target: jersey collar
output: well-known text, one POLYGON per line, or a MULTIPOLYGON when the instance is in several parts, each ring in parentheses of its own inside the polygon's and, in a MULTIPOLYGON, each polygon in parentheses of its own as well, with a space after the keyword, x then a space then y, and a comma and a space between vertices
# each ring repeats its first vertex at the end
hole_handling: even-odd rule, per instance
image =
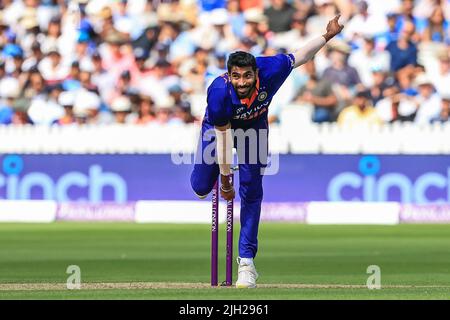
POLYGON ((260 86, 259 76, 257 76, 256 83, 256 90, 255 90, 250 98, 240 99, 239 99, 235 90, 230 80, 232 103, 235 104, 243 104, 247 106, 247 108, 250 107, 258 95, 260 86))

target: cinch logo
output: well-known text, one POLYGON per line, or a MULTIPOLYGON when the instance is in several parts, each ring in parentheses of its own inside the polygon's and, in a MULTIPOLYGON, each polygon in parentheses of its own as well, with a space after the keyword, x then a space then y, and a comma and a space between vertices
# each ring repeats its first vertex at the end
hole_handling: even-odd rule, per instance
POLYGON ((428 172, 423 174, 413 181, 407 176, 397 172, 385 174, 377 177, 381 167, 380 159, 375 156, 365 156, 360 159, 359 166, 359 171, 362 175, 352 172, 344 172, 334 177, 330 182, 328 186, 327 195, 329 201, 390 201, 389 196, 389 192, 393 190, 400 193, 400 201, 404 203, 441 203, 450 201, 450 168, 447 168, 447 176, 434 172, 428 172), (343 199, 343 188, 348 188, 359 191, 362 196, 351 199, 343 199), (434 199, 429 199, 427 195, 431 191, 444 193, 446 198, 435 197, 434 199))
POLYGON ((42 189, 42 199, 47 200, 54 200, 62 202, 67 201, 82 201, 99 202, 103 200, 103 191, 105 187, 111 187, 114 192, 114 201, 122 203, 127 201, 127 185, 123 178, 114 173, 103 172, 102 167, 98 165, 93 165, 89 167, 89 171, 87 175, 81 172, 76 171, 68 172, 61 176, 55 181, 48 175, 42 172, 31 172, 22 176, 20 175, 24 168, 24 162, 22 157, 14 155, 4 157, 1 168, 4 175, 0 173, 0 194, 4 193, 7 200, 31 199, 31 189, 36 188, 42 189), (71 187, 86 189, 87 198, 71 199, 68 194, 71 187), (4 187, 4 192, 1 191, 4 187))

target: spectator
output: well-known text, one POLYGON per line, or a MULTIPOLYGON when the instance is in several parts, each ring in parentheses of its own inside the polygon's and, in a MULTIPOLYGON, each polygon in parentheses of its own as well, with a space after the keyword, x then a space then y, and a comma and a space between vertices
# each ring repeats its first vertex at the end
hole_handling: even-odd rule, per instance
POLYGON ((302 12, 296 12, 293 16, 291 21, 290 30, 286 32, 277 34, 273 37, 271 41, 271 45, 277 48, 285 48, 291 51, 297 50, 297 49, 302 47, 311 37, 306 30, 306 23, 307 19, 302 12))
POLYGON ((418 52, 416 44, 411 41, 411 39, 415 29, 413 22, 409 21, 405 21, 405 22, 398 39, 388 44, 386 48, 390 55, 390 66, 391 72, 393 72, 402 89, 407 89, 411 84, 411 80, 415 71, 414 69, 417 63, 417 58, 418 52))
POLYGON ((162 60, 169 60, 169 51, 170 45, 159 42, 157 42, 154 47, 148 59, 148 65, 150 66, 155 65, 157 61, 162 60))
POLYGON ((306 26, 307 32, 313 37, 320 36, 323 31, 323 26, 336 15, 337 9, 333 1, 334 0, 313 0, 317 10, 316 14, 308 18, 306 26))
POLYGON ((92 91, 98 93, 98 89, 96 85, 92 83, 92 75, 89 71, 83 70, 82 71, 81 69, 79 78, 80 80, 80 88, 83 88, 89 91, 92 91))
POLYGON ((39 63, 38 68, 43 77, 48 84, 54 84, 60 82, 64 79, 69 75, 69 67, 63 64, 62 58, 60 53, 56 47, 50 48, 48 53, 46 57, 39 63))
POLYGON ((31 49, 30 54, 24 61, 22 65, 22 71, 27 72, 34 68, 38 68, 37 67, 39 63, 44 57, 44 55, 41 49, 40 43, 36 41, 31 45, 31 49))
POLYGON ((416 110, 416 106, 412 99, 406 95, 400 92, 398 87, 393 84, 384 89, 383 95, 386 96, 378 101, 375 105, 376 110, 379 117, 386 123, 391 123, 399 121, 413 121, 415 116, 416 110))
POLYGON ((64 90, 67 90, 78 89, 81 87, 80 78, 81 71, 79 62, 78 61, 74 61, 71 65, 70 67, 68 76, 61 82, 64 90))
POLYGON ((141 96, 140 98, 138 110, 138 115, 134 122, 137 124, 147 124, 152 122, 156 120, 156 115, 154 109, 154 103, 152 99, 150 97, 146 96, 141 96))
POLYGON ((231 29, 234 34, 237 38, 241 38, 243 35, 242 31, 244 28, 245 20, 244 15, 240 6, 240 1, 238 0, 231 0, 227 1, 227 9, 229 16, 229 22, 231 26, 231 29))
MULTIPOLYGON (((170 122, 172 113, 170 109, 170 106, 166 105, 160 105, 156 110, 156 123, 160 124, 161 125, 169 124, 170 122)), ((180 122, 176 121, 177 124, 180 122)))
POLYGON ((152 69, 152 73, 148 77, 142 78, 142 81, 138 85, 137 90, 142 94, 151 97, 157 106, 160 105, 164 105, 169 98, 168 87, 172 84, 178 82, 178 77, 172 74, 171 68, 171 64, 166 60, 161 59, 157 61, 155 65, 152 69))
POLYGON ((95 92, 97 93, 99 92, 98 87, 94 84, 92 82, 92 74, 89 72, 85 70, 81 70, 79 74, 79 79, 81 88, 83 88, 89 91, 95 92))
POLYGON ((368 3, 363 0, 357 1, 357 12, 348 22, 343 31, 344 38, 348 41, 359 43, 361 38, 365 37, 374 38, 374 37, 387 31, 388 29, 388 25, 387 20, 385 15, 375 14, 368 11, 369 7, 368 3))
POLYGON ((375 65, 372 69, 373 85, 369 87, 372 99, 372 104, 375 105, 386 96, 386 89, 395 85, 394 80, 390 75, 389 76, 387 71, 382 69, 375 65))
POLYGON ((112 111, 114 116, 115 122, 116 123, 120 124, 131 123, 130 114, 132 110, 132 106, 131 102, 129 98, 125 96, 119 96, 112 101, 111 108, 112 111))
POLYGON ((20 87, 19 83, 17 79, 10 77, 8 77, 1 80, 0 83, 0 124, 11 124, 14 112, 14 101, 19 97, 20 93, 20 87))
POLYGON ((172 18, 168 16, 167 20, 159 19, 160 23, 160 27, 156 41, 156 43, 160 43, 166 45, 168 50, 170 48, 170 44, 175 40, 181 30, 180 29, 180 25, 172 18))
POLYGON ((17 78, 22 78, 23 70, 24 54, 23 50, 19 47, 14 45, 9 44, 5 46, 4 51, 5 55, 8 57, 6 67, 8 71, 9 75, 10 75, 17 78), (16 48, 14 49, 10 48, 12 47, 16 48), (11 49, 13 50, 8 50, 11 49))
POLYGON ((27 125, 32 124, 31 120, 30 120, 26 111, 22 109, 17 109, 19 108, 15 107, 15 111, 12 117, 11 124, 14 125, 27 125))
POLYGON ((44 79, 38 69, 32 69, 29 73, 23 89, 23 96, 28 99, 38 98, 38 97, 42 98, 46 98, 47 86, 44 79))
POLYGON ((7 43, 4 47, 2 51, 2 54, 6 61, 5 62, 5 68, 8 74, 10 74, 16 72, 20 73, 22 71, 19 65, 19 70, 15 70, 17 69, 17 60, 15 59, 22 59, 24 54, 23 49, 19 46, 15 44, 7 43))
POLYGON ((447 20, 445 19, 443 10, 441 6, 436 6, 432 13, 430 17, 426 19, 426 26, 421 35, 421 40, 424 42, 444 42, 448 44, 450 43, 449 24, 447 20))
POLYGON ((439 93, 447 92, 447 90, 450 86, 450 56, 448 51, 444 50, 438 54, 438 68, 437 72, 432 74, 432 80, 435 87, 439 93))
POLYGON ((208 68, 207 68, 205 77, 206 83, 205 87, 208 87, 216 77, 227 72, 226 59, 226 54, 222 52, 216 52, 214 56, 214 60, 212 64, 209 64, 208 68))
POLYGON ((99 10, 98 14, 97 12, 99 18, 101 22, 98 27, 99 31, 99 35, 101 39, 106 39, 111 36, 113 35, 117 35, 124 39, 122 40, 124 41, 128 41, 127 35, 120 32, 116 29, 114 25, 114 21, 111 7, 109 6, 103 6, 103 8, 99 10))
POLYGON ((413 22, 409 21, 405 21, 404 25, 399 36, 398 40, 393 42, 389 43, 386 49, 389 53, 391 57, 391 72, 400 72, 403 68, 416 65, 417 61, 417 47, 411 40, 413 34, 415 29, 413 22))
POLYGON ((138 47, 134 50, 135 64, 136 68, 132 70, 130 70, 131 76, 131 85, 135 87, 137 87, 142 80, 143 79, 151 75, 151 71, 148 65, 148 60, 149 56, 143 48, 139 47, 138 47))
POLYGON ((199 93, 203 93, 205 88, 207 67, 209 63, 209 52, 202 48, 197 48, 194 56, 193 63, 186 71, 181 71, 181 74, 183 74, 185 79, 191 84, 191 88, 192 92, 199 93))
POLYGON ((343 41, 335 40, 329 44, 330 53, 329 54, 329 58, 331 62, 331 65, 325 69, 322 76, 333 84, 334 93, 335 93, 338 99, 338 111, 347 105, 351 102, 353 93, 361 82, 357 71, 355 68, 348 65, 348 57, 351 51, 350 45, 343 41))
POLYGON ((37 12, 35 8, 29 7, 24 9, 21 16, 19 20, 19 25, 14 29, 18 36, 18 42, 17 44, 21 46, 27 53, 30 48, 32 43, 39 40, 42 35, 37 18, 37 12))
POLYGON ((132 70, 135 68, 135 61, 131 46, 125 37, 119 33, 115 32, 116 33, 112 32, 105 38, 106 44, 100 46, 99 50, 102 58, 102 62, 103 66, 108 72, 115 82, 119 79, 120 75, 125 71, 132 70))
POLYGON ((430 122, 448 122, 450 119, 450 91, 447 87, 447 91, 441 94, 441 99, 442 99, 440 112, 438 116, 432 118, 430 122))
POLYGON ((92 55, 92 60, 93 70, 91 76, 91 80, 92 84, 98 88, 100 95, 103 101, 107 101, 109 94, 116 84, 116 80, 111 77, 107 69, 103 68, 102 58, 100 54, 97 52, 92 55))
POLYGON ((127 9, 129 1, 125 0, 116 1, 116 5, 113 10, 113 18, 114 28, 120 32, 127 35, 127 37, 131 38, 136 39, 141 31, 139 20, 135 19, 129 14, 127 9))
POLYGON ((264 14, 266 15, 268 19, 269 29, 276 33, 289 31, 292 18, 296 10, 285 0, 270 0, 270 6, 264 10, 264 14))
POLYGON ((28 109, 27 113, 32 122, 37 125, 50 125, 55 123, 56 121, 64 116, 64 109, 56 102, 52 99, 36 98, 32 100, 30 106, 28 109))
POLYGON ((329 57, 331 61, 331 66, 327 68, 324 72, 323 77, 334 83, 340 84, 347 87, 351 87, 355 86, 361 82, 357 70, 348 64, 348 57, 351 51, 350 46, 346 42, 340 41, 337 41, 330 43, 330 52, 329 57))
POLYGON ((159 30, 158 22, 157 18, 150 14, 146 14, 145 20, 146 18, 145 27, 143 31, 139 37, 132 41, 132 46, 135 53, 137 49, 142 50, 142 54, 149 56, 150 52, 153 48, 157 41, 159 30))
POLYGON ((385 50, 387 46, 389 43, 397 41, 400 32, 397 29, 397 22, 398 14, 394 12, 389 12, 386 16, 388 29, 386 30, 387 31, 376 36, 376 47, 380 49, 381 50, 385 50))
POLYGON ((240 39, 242 41, 238 44, 237 49, 240 49, 240 46, 244 46, 243 50, 247 50, 256 55, 261 54, 267 45, 267 40, 265 36, 269 29, 268 24, 268 20, 261 10, 255 9, 250 9, 244 12, 245 21, 244 32, 243 30, 244 37, 240 39), (244 48, 247 44, 248 48, 244 48))
POLYGON ((138 91, 138 89, 132 87, 132 83, 131 74, 128 70, 124 71, 123 71, 114 87, 107 93, 107 97, 105 100, 106 104, 111 105, 114 99, 123 95, 126 95, 134 93, 138 91))
MULTIPOLYGON (((23 125, 32 124, 32 123, 27 114, 27 110, 29 105, 29 103, 28 99, 25 99, 21 97, 19 97, 10 100, 12 104, 12 109, 13 113, 9 124, 14 125, 23 125)), ((0 112, 0 124, 1 122, 1 112, 2 114, 1 109, 0 112)), ((2 108, 0 104, 0 109, 2 108)))
POLYGON ((333 91, 331 82, 325 77, 318 79, 313 60, 307 62, 304 66, 309 76, 309 79, 305 85, 301 88, 298 96, 295 102, 303 104, 305 103, 313 105, 312 121, 316 123, 331 122, 336 120, 336 114, 337 98, 333 91))
POLYGON ((208 30, 213 36, 212 46, 208 49, 214 49, 218 51, 226 52, 230 52, 236 47, 238 39, 234 34, 230 26, 230 18, 228 13, 226 9, 216 9, 211 13, 211 17, 213 26, 213 28, 208 30))
POLYGON ((65 91, 67 92, 62 92, 59 94, 58 101, 59 105, 63 107, 64 109, 64 115, 56 121, 56 124, 61 125, 68 125, 73 124, 76 122, 73 110, 75 99, 75 93, 70 91, 65 91))
POLYGON ((414 14, 414 0, 402 0, 401 8, 400 13, 397 17, 396 22, 396 28, 398 32, 402 32, 404 25, 408 22, 413 22, 414 30, 411 35, 411 39, 414 41, 418 41, 420 38, 419 34, 422 32, 425 26, 425 19, 418 17, 414 14))
POLYGON ((91 44, 91 40, 86 32, 81 32, 78 36, 74 50, 74 52, 71 56, 66 59, 72 63, 77 60, 80 64, 85 66, 90 67, 91 63, 90 55, 92 50, 91 44))
POLYGON ((183 105, 177 105, 174 107, 174 111, 172 117, 174 121, 171 122, 175 124, 177 119, 179 124, 187 123, 187 124, 196 122, 197 120, 192 114, 190 108, 190 106, 186 104, 181 104, 183 105))
POLYGON ((374 83, 374 79, 372 71, 374 67, 383 72, 387 72, 389 70, 390 62, 390 57, 389 53, 385 52, 377 52, 375 49, 375 40, 373 36, 369 36, 365 35, 364 38, 363 46, 359 49, 352 52, 349 57, 349 65, 355 68, 357 71, 362 83, 365 87, 370 88, 374 83))
POLYGON ((84 89, 76 90, 76 95, 75 99, 73 112, 78 124, 107 124, 112 123, 113 120, 111 114, 108 112, 100 110, 101 108, 101 101, 98 95, 92 92, 90 92, 84 89))
MULTIPOLYGON (((173 105, 177 107, 181 107, 183 112, 190 113, 191 107, 190 100, 189 102, 189 97, 179 84, 175 84, 169 88, 169 93, 171 97, 173 100, 173 105)), ((185 116, 192 120, 188 121, 191 122, 194 120, 185 115, 185 116)))
MULTIPOLYGON (((62 33, 61 26, 61 19, 58 17, 54 17, 50 20, 46 34, 41 37, 38 40, 41 45, 41 50, 45 53, 49 53, 51 49, 57 48, 58 52, 60 50, 62 43, 60 38, 62 33)), ((37 25, 37 19, 36 22, 37 25)))
POLYGON ((426 19, 430 17, 433 13, 434 10, 439 6, 441 1, 439 0, 416 0, 414 4, 413 13, 414 16, 419 18, 426 19))
POLYGON ((352 105, 345 108, 341 111, 338 117, 337 121, 339 125, 350 126, 348 127, 357 126, 363 126, 378 125, 382 123, 381 119, 378 115, 376 109, 371 105, 370 100, 370 94, 368 90, 364 89, 359 89, 356 94, 352 105))
MULTIPOLYGON (((167 44, 170 44, 169 51, 168 61, 172 63, 176 66, 184 59, 190 57, 194 52, 196 45, 195 38, 195 34, 197 30, 194 27, 193 22, 184 19, 179 21, 168 24, 172 29, 171 30, 170 38, 167 39, 167 44)), ((210 47, 214 46, 214 41, 217 41, 218 36, 217 32, 210 32, 202 37, 199 43, 201 45, 205 43, 204 47, 210 47)), ((224 23, 221 20, 220 23, 224 23)))
POLYGON ((417 108, 417 112, 414 121, 418 124, 425 124, 430 123, 432 119, 438 117, 441 110, 442 101, 438 94, 435 91, 432 82, 425 73, 422 73, 417 76, 414 83, 418 89, 418 95, 414 98, 417 108))

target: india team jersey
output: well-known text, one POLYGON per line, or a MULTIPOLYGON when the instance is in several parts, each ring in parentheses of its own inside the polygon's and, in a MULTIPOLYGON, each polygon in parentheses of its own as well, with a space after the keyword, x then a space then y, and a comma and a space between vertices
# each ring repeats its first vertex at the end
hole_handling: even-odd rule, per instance
POLYGON ((267 121, 268 108, 273 97, 278 90, 289 75, 293 68, 296 60, 292 54, 279 54, 274 56, 256 58, 256 63, 259 70, 255 93, 251 97, 246 99, 239 99, 237 94, 230 80, 228 73, 223 74, 215 79, 208 88, 207 93, 207 106, 204 121, 208 124, 218 126, 224 126, 230 121, 233 129, 240 128, 247 128, 252 126, 259 121, 267 121))

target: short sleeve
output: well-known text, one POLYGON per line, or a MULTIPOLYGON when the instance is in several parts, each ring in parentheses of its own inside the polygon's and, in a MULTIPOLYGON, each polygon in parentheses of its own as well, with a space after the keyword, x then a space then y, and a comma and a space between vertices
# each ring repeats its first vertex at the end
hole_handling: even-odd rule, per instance
POLYGON ((270 71, 270 75, 285 79, 288 78, 287 77, 293 69, 295 64, 295 57, 291 54, 277 54, 277 55, 266 57, 260 57, 261 61, 263 65, 268 67, 268 71, 270 71))
POLYGON ((231 108, 227 108, 226 103, 227 98, 224 89, 220 88, 209 88, 207 95, 207 104, 208 117, 211 123, 215 126, 223 126, 232 120, 231 108))
POLYGON ((273 84, 275 91, 280 87, 287 78, 293 69, 295 64, 295 57, 291 54, 277 54, 277 55, 265 57, 259 57, 257 62, 260 69, 271 82, 273 84))

